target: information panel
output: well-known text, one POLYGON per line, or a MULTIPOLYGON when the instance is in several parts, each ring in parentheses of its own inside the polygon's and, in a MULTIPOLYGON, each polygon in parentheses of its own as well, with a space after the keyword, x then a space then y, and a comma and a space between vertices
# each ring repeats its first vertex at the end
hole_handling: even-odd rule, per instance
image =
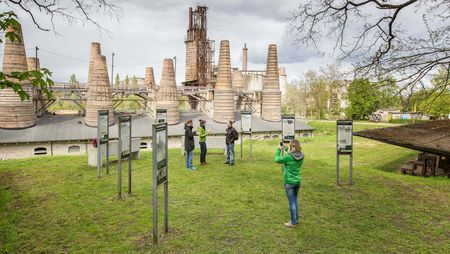
POLYGON ((120 147, 120 153, 123 159, 124 158, 130 156, 131 150, 130 152, 131 146, 131 117, 129 116, 123 116, 119 118, 119 125, 120 123, 119 130, 119 137, 121 146, 120 147))
POLYGON ((282 115, 282 140, 285 141, 291 141, 295 139, 295 117, 293 116, 282 115))
POLYGON ((164 228, 165 233, 168 233, 168 154, 167 150, 168 146, 167 129, 167 123, 165 122, 163 123, 157 123, 153 124, 152 128, 152 132, 153 166, 153 183, 152 187, 153 191, 153 242, 156 244, 158 241, 158 187, 163 184, 164 188, 164 228))
POLYGON ((109 118, 109 114, 108 110, 99 110, 98 113, 98 129, 99 137, 99 144, 103 144, 108 142, 109 136, 108 127, 109 118))
POLYGON ((165 109, 156 109, 156 123, 163 123, 167 122, 167 110, 165 109))
POLYGON ((338 120, 337 123, 337 152, 340 154, 348 154, 352 153, 352 147, 353 149, 352 143, 353 139, 352 138, 352 121, 350 120, 338 120))
POLYGON ((154 162, 154 166, 153 170, 157 170, 154 174, 156 175, 156 182, 158 186, 163 183, 167 182, 167 145, 168 147, 167 140, 167 123, 161 123, 159 124, 155 124, 153 128, 153 146, 154 162))
POLYGON ((250 112, 241 112, 241 124, 242 132, 245 133, 251 133, 252 129, 252 113, 250 112))

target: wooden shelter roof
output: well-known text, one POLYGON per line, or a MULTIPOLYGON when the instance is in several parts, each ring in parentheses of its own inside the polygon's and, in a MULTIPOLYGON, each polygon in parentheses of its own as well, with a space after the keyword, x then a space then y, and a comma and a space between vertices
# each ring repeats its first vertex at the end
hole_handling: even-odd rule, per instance
POLYGON ((353 135, 367 138, 382 142, 404 147, 433 154, 445 156, 450 156, 450 119, 445 120, 427 121, 428 122, 391 127, 355 132, 353 135))

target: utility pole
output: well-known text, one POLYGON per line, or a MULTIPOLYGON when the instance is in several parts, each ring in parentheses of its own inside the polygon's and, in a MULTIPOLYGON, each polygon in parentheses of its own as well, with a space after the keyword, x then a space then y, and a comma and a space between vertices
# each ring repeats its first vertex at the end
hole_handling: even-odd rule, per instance
POLYGON ((38 51, 39 49, 36 45, 35 50, 35 59, 36 57, 35 66, 35 70, 39 69, 38 68, 38 51))
POLYGON ((176 76, 176 67, 177 63, 176 60, 177 62, 176 58, 177 59, 175 55, 173 58, 174 62, 174 66, 175 78, 176 76))
POLYGON ((111 88, 113 87, 114 81, 114 74, 113 76, 114 72, 114 56, 115 56, 114 52, 112 52, 112 56, 111 69, 111 88))

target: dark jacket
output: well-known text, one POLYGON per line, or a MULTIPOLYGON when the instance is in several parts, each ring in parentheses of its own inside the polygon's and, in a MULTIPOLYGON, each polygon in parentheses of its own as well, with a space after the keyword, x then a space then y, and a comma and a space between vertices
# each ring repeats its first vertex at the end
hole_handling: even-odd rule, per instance
POLYGON ((238 133, 235 129, 234 127, 230 127, 226 129, 226 144, 234 144, 235 141, 238 140, 238 133))
POLYGON ((193 127, 194 126, 189 126, 185 124, 185 128, 184 126, 185 132, 185 149, 188 153, 189 152, 193 150, 194 150, 195 146, 194 140, 195 130, 194 132, 192 131, 193 127))

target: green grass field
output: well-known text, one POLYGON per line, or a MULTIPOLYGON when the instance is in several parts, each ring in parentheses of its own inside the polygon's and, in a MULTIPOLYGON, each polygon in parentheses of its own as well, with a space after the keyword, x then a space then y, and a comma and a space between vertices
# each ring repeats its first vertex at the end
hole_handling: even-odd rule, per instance
MULTIPOLYGON (((184 160, 178 149, 170 150, 170 179, 169 234, 165 235, 160 227, 160 245, 154 246, 151 239, 152 218, 151 153, 143 153, 141 159, 133 162, 133 194, 129 196, 125 194, 121 200, 117 199, 117 164, 112 165, 110 175, 96 178, 96 169, 87 167, 87 157, 44 157, 0 162, 0 253, 230 253, 450 253, 450 180, 446 178, 423 178, 398 174, 398 166, 415 155, 414 151, 355 137, 354 172, 354 186, 335 186, 335 137, 327 131, 334 129, 334 123, 312 123, 319 130, 316 137, 301 140, 306 157, 302 173, 302 186, 300 192, 300 225, 296 228, 286 228, 282 225, 289 217, 287 202, 282 185, 280 166, 273 163, 273 153, 278 141, 255 141, 253 159, 249 160, 248 149, 244 151, 244 159, 237 158, 237 166, 229 167, 223 164, 224 157, 220 155, 208 156, 209 165, 193 172, 184 169, 184 160)), ((344 159, 342 180, 347 176, 346 164, 344 159)), ((374 128, 378 126, 358 126, 354 128, 374 128)), ((124 193, 126 190, 126 177, 124 173, 124 193)), ((196 152, 195 163, 199 159, 196 152)), ((162 221, 162 204, 160 216, 162 221)))

